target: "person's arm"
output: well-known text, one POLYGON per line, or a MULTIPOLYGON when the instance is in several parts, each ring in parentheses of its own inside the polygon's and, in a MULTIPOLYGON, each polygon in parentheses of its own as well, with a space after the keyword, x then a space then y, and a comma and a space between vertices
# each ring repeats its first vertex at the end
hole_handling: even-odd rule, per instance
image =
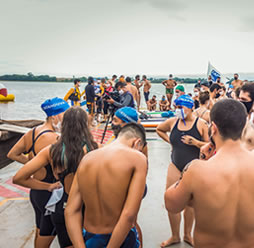
POLYGON ((128 94, 124 96, 122 101, 120 102, 118 102, 114 101, 113 103, 116 107, 120 108, 124 107, 129 106, 132 100, 132 97, 128 94))
POLYGON ((50 146, 48 146, 41 151, 31 160, 22 167, 16 174, 13 178, 13 183, 25 187, 38 190, 47 190, 51 192, 55 189, 60 187, 62 185, 58 182, 53 184, 49 183, 43 182, 32 177, 33 174, 48 164, 50 160, 49 158, 50 156, 49 154, 50 146))
POLYGON ((166 85, 167 80, 165 80, 161 82, 165 87, 166 85))
POLYGON ((21 137, 19 141, 14 145, 7 155, 7 157, 11 159, 12 160, 19 162, 23 164, 27 163, 29 161, 29 157, 24 154, 25 151, 26 153, 26 147, 25 136, 28 134, 25 134, 25 135, 21 137))
POLYGON ((67 93, 64 98, 65 102, 66 101, 69 99, 70 95, 74 93, 74 89, 72 87, 67 93))
POLYGON ((118 221, 112 233, 112 235, 106 248, 119 248, 124 241, 129 232, 133 225, 136 219, 141 203, 145 188, 147 171, 147 159, 143 154, 139 154, 136 159, 135 166, 130 184, 129 186, 128 193, 122 212, 118 221))
POLYGON ((77 171, 72 184, 68 199, 67 205, 64 212, 65 212, 65 217, 66 227, 70 238, 74 247, 77 248, 84 248, 86 247, 84 241, 82 233, 82 225, 83 221, 82 212, 82 203, 83 203, 78 183, 78 171, 77 171))
POLYGON ((185 167, 180 178, 177 182, 167 189, 164 195, 165 205, 166 208, 168 212, 173 213, 175 214, 180 212, 188 205, 189 205, 192 199, 193 195, 192 188, 194 187, 192 186, 194 179, 194 171, 192 167, 193 167, 195 162, 197 161, 193 161, 185 167))
POLYGON ((167 133, 171 131, 171 127, 173 120, 175 123, 176 118, 171 118, 162 123, 157 126, 156 131, 159 136, 165 141, 168 143, 170 143, 169 137, 167 133))
POLYGON ((193 137, 188 135, 182 136, 181 141, 186 144, 195 146, 199 148, 200 148, 205 145, 209 142, 208 127, 208 126, 204 120, 199 119, 201 132, 202 140, 197 140, 197 139, 193 137))

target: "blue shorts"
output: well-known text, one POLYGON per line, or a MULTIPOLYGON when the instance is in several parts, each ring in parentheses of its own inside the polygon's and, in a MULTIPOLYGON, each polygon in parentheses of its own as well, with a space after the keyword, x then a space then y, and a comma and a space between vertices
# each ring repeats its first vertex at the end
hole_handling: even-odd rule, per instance
MULTIPOLYGON (((83 235, 86 247, 89 248, 106 248, 111 236, 111 234, 94 234, 87 232, 84 228, 83 230, 83 235)), ((128 234, 123 244, 122 244, 120 248, 139 248, 140 244, 139 240, 138 239, 138 235, 136 229, 137 228, 132 228, 128 234)))

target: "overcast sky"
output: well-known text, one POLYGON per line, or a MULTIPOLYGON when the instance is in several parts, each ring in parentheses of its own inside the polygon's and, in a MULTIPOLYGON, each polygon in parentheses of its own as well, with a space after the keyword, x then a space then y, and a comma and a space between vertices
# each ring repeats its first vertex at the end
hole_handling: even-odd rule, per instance
POLYGON ((150 75, 189 74, 206 73, 208 60, 223 73, 236 72, 253 72, 254 46, 254 0, 248 0, 109 0, 0 0, 1 13, 0 18, 0 74, 33 72, 35 74, 47 74, 61 76, 100 75, 123 74, 133 75, 137 73, 150 75))

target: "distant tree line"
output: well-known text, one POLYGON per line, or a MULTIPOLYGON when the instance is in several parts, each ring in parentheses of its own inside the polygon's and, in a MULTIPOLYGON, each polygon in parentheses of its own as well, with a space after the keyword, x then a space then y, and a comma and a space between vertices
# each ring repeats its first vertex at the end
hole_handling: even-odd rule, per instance
MULTIPOLYGON (((5 75, 0 76, 0 80, 4 81, 31 81, 50 82, 74 82, 72 81, 76 78, 73 76, 73 78, 67 78, 61 77, 63 78, 58 78, 54 76, 44 75, 40 75, 36 76, 32 74, 34 73, 29 72, 28 74, 24 75, 19 74, 5 75)), ((201 78, 196 79, 190 78, 181 78, 175 77, 174 80, 175 80, 179 83, 188 84, 193 84, 197 83, 198 80, 204 80, 201 78)), ((147 79, 153 83, 158 84, 167 79, 168 78, 149 78, 147 79)), ((83 77, 85 76, 78 78, 82 81, 80 82, 87 82, 87 77, 83 77)), ((109 78, 105 77, 106 80, 109 78)), ((96 78, 99 79, 101 78, 96 78)))

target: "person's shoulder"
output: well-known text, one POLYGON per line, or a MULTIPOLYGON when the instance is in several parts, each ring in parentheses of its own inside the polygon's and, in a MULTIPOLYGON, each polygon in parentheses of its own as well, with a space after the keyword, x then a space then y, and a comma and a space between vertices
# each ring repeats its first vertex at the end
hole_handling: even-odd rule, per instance
MULTIPOLYGON (((203 119, 198 117, 198 124, 199 124, 203 127, 207 127, 208 125, 208 123, 203 119)), ((206 114, 206 113, 205 112, 205 114, 206 114)))

